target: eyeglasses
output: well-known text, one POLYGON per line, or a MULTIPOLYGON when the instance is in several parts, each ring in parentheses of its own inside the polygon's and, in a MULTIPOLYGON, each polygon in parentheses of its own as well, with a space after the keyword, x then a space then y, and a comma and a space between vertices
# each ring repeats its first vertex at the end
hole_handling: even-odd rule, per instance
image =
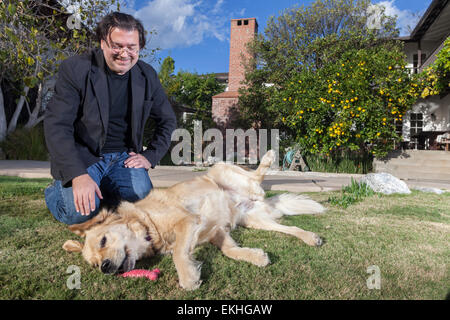
POLYGON ((114 54, 122 54, 123 51, 125 51, 128 55, 133 56, 137 55, 138 51, 139 53, 139 47, 135 48, 121 47, 114 44, 109 44, 108 41, 104 41, 106 42, 108 46, 114 54))

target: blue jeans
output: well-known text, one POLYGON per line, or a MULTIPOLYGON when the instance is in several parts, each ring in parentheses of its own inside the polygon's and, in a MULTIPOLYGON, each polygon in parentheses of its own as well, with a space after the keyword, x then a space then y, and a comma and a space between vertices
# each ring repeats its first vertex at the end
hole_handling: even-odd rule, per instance
POLYGON ((130 156, 125 152, 119 152, 104 154, 101 160, 87 168, 87 172, 92 179, 98 184, 103 197, 102 203, 96 194, 95 198, 96 208, 90 214, 85 216, 76 211, 74 200, 72 187, 63 187, 60 180, 55 180, 52 185, 48 186, 45 190, 45 200, 48 208, 55 218, 59 221, 69 225, 82 223, 94 217, 100 210, 100 205, 104 203, 111 205, 116 205, 122 200, 134 202, 143 198, 147 195, 153 187, 146 169, 142 168, 125 168, 124 161, 130 156))

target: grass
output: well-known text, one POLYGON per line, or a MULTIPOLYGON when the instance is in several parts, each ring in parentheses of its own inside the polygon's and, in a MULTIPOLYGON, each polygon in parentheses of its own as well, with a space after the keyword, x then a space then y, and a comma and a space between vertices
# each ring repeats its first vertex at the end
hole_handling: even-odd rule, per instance
POLYGON ((43 191, 50 179, 24 179, 12 177, 0 177, 0 299, 258 299, 444 299, 449 294, 450 282, 449 262, 450 252, 450 194, 437 195, 415 191, 410 195, 381 196, 377 194, 350 205, 346 209, 330 204, 328 198, 339 193, 310 193, 310 197, 324 204, 329 210, 320 216, 292 216, 283 218, 280 222, 316 232, 326 240, 322 248, 312 248, 289 236, 280 233, 240 228, 232 232, 233 238, 242 246, 263 248, 268 253, 272 263, 264 268, 226 258, 213 245, 204 245, 197 248, 195 254, 197 260, 203 261, 202 275, 203 283, 198 291, 188 292, 179 288, 175 268, 170 256, 159 256, 138 262, 137 268, 151 269, 158 267, 163 272, 157 281, 106 276, 88 266, 79 254, 68 254, 60 247, 68 239, 79 239, 62 224, 54 220, 46 208, 43 198, 43 191), (369 274, 367 268, 373 265, 379 266, 381 273, 381 290, 369 290, 366 285, 369 274), (81 274, 81 289, 68 290, 66 283, 71 274, 66 272, 70 265, 80 266, 81 274))
POLYGON ((341 191, 341 195, 338 196, 334 195, 330 196, 328 200, 332 205, 337 205, 343 208, 346 208, 351 205, 362 200, 367 197, 373 196, 376 193, 365 183, 359 183, 351 177, 351 184, 348 186, 343 186, 341 191))

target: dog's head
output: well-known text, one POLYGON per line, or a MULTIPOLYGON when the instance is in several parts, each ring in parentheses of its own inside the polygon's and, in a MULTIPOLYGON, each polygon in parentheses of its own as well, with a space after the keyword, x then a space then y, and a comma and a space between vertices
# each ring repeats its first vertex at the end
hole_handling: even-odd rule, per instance
MULTIPOLYGON (((84 244, 78 241, 73 240, 69 240, 64 243, 63 249, 70 252, 81 252, 84 258, 91 266, 98 267, 103 273, 110 274, 122 273, 134 269, 136 261, 145 256, 152 256, 154 253, 153 245, 155 236, 152 236, 153 232, 149 232, 149 228, 129 212, 121 206, 117 212, 103 210, 96 216, 84 223, 69 226, 69 229, 76 234, 85 238, 84 244)), ((132 203, 127 205, 131 207, 132 203)))

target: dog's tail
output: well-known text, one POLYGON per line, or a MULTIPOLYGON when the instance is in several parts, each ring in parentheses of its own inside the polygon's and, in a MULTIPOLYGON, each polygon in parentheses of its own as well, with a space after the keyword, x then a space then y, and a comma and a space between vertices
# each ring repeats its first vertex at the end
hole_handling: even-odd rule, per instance
POLYGON ((306 196, 289 193, 282 194, 265 199, 264 202, 271 208, 270 213, 271 217, 276 219, 286 215, 317 214, 325 212, 326 208, 322 206, 322 205, 306 196))
POLYGON ((257 175, 263 177, 266 173, 275 160, 276 159, 276 155, 274 150, 269 150, 262 158, 258 167, 255 172, 256 174, 257 175))

